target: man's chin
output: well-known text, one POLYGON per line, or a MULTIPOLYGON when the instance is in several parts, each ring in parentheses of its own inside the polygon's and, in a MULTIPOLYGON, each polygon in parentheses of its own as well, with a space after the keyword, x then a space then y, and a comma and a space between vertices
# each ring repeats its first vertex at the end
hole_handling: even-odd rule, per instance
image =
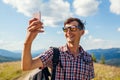
POLYGON ((67 40, 68 43, 74 43, 74 41, 72 40, 67 40))

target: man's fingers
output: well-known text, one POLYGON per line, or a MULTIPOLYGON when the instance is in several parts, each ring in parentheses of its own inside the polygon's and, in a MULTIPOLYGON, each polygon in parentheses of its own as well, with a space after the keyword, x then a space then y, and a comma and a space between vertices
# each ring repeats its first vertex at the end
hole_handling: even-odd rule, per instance
POLYGON ((30 20, 29 21, 29 26, 32 22, 37 21, 39 21, 42 25, 43 23, 39 20, 40 19, 34 18, 30 20))
POLYGON ((38 20, 36 19, 38 18, 34 18, 30 20, 29 21, 29 25, 34 21, 38 20))
POLYGON ((30 28, 28 28, 28 31, 31 31, 29 32, 34 31, 44 31, 43 28, 44 30, 43 26, 41 27, 35 28, 34 26, 30 28))
POLYGON ((39 28, 43 28, 42 24, 43 26, 43 23, 39 21, 34 21, 29 25, 28 30, 32 31, 30 30, 35 30, 39 28))
POLYGON ((28 31, 30 31, 41 30, 45 28, 43 26, 39 27, 33 26, 29 28, 28 27, 28 31))
POLYGON ((40 33, 44 32, 44 30, 42 29, 38 29, 36 30, 40 33))
POLYGON ((28 31, 33 32, 39 32, 37 33, 41 32, 44 32, 43 27, 44 29, 43 24, 42 22, 35 18, 34 18, 30 20, 29 23, 29 27, 27 29, 28 31))
POLYGON ((39 21, 33 21, 32 23, 31 21, 31 25, 30 23, 28 28, 32 27, 30 26, 38 25, 42 25, 43 23, 39 21))

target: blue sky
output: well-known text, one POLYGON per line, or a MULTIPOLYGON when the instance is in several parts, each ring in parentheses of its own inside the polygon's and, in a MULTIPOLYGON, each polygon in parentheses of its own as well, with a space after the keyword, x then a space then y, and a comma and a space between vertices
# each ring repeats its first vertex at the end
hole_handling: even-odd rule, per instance
POLYGON ((106 48, 120 47, 120 8, 119 3, 120 5, 120 0, 33 0, 23 0, 25 1, 17 0, 1 0, 0 3, 0 49, 5 49, 13 51, 16 50, 22 50, 26 34, 26 29, 28 25, 28 21, 32 18, 32 15, 34 12, 41 11, 42 16, 42 20, 44 24, 45 32, 41 34, 39 34, 35 40, 34 39, 32 50, 44 49, 48 49, 51 46, 57 46, 55 47, 61 46, 66 44, 66 40, 65 39, 64 34, 62 31, 63 24, 65 19, 69 17, 77 17, 86 22, 86 32, 84 36, 82 38, 80 44, 87 50, 91 49, 106 48))

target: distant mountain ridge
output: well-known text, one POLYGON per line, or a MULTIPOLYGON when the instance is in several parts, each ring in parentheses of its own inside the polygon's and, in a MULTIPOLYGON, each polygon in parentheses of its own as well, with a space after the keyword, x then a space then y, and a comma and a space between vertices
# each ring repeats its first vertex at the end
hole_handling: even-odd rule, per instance
POLYGON ((22 53, 16 53, 8 50, 0 49, 0 62, 8 62, 13 61, 20 60, 21 54, 22 53))
MULTIPOLYGON (((23 52, 19 50, 17 51, 11 51, 3 49, 0 49, 0 62, 7 62, 19 60, 21 59, 21 52, 23 52)), ((41 50, 35 51, 33 52, 32 57, 38 56, 40 53, 44 51, 42 48, 41 50)))
POLYGON ((97 58, 99 61, 102 54, 104 56, 106 60, 117 58, 119 58, 120 60, 120 48, 110 48, 108 49, 96 49, 88 50, 87 52, 91 54, 93 53, 97 58))
POLYGON ((0 49, 0 55, 5 57, 16 58, 20 58, 21 53, 16 53, 8 50, 2 49, 0 49))
MULTIPOLYGON (((92 54, 93 53, 97 59, 99 61, 101 57, 102 54, 105 58, 105 62, 106 60, 107 64, 115 65, 119 65, 120 67, 120 48, 110 48, 108 49, 95 49, 87 50, 88 53, 92 54)), ((2 49, 0 49, 0 62, 5 62, 3 61, 7 62, 6 61, 8 62, 14 60, 12 61, 19 60, 21 59, 21 53, 18 53, 23 51, 16 52, 18 51, 13 51, 15 52, 11 51, 2 49)), ((32 55, 33 57, 37 56, 41 53, 45 51, 45 49, 41 49, 41 50, 31 52, 34 53, 32 55)))
POLYGON ((87 52, 91 54, 94 54, 97 60, 98 62, 103 54, 104 57, 107 65, 108 64, 111 65, 120 66, 120 48, 111 48, 107 49, 96 49, 88 50, 87 52))
POLYGON ((17 59, 9 57, 5 57, 0 55, 0 62, 7 62, 16 61, 20 59, 17 59))

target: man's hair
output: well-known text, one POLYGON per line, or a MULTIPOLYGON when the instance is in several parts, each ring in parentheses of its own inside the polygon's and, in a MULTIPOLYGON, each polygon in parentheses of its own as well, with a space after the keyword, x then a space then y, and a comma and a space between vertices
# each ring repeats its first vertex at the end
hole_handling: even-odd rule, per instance
POLYGON ((68 18, 64 23, 64 27, 66 24, 72 23, 70 22, 77 21, 78 23, 78 27, 79 27, 84 30, 85 28, 84 23, 78 18, 73 18, 72 17, 68 18))

